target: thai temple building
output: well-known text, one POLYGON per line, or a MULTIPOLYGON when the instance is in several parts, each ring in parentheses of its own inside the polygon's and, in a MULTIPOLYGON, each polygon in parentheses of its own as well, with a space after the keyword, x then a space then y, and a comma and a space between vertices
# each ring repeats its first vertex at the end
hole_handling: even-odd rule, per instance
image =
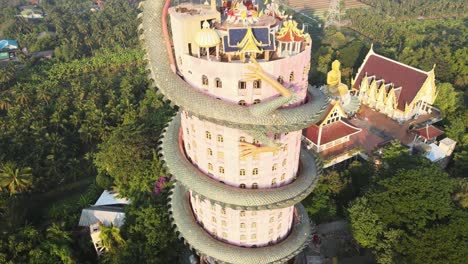
POLYGON ((171 212, 175 226, 186 244, 198 255, 201 263, 300 263, 305 258, 297 257, 310 241, 312 230, 308 216, 300 201, 312 192, 323 167, 316 156, 302 145, 302 130, 322 120, 329 106, 329 98, 320 89, 309 87, 308 78, 311 56, 311 38, 296 21, 285 16, 276 3, 268 3, 262 11, 250 1, 228 1, 221 6, 214 0, 201 5, 188 3, 172 6, 170 0, 162 1, 145 1, 141 3, 141 21, 140 32, 147 54, 149 78, 154 81, 154 86, 168 100, 179 107, 179 111, 167 127, 161 140, 160 155, 175 182, 171 197, 171 212))
POLYGON ((304 136, 303 140, 306 144, 307 148, 319 153, 324 161, 324 167, 328 167, 350 158, 358 154, 359 152, 354 144, 349 142, 360 133, 362 129, 351 124, 347 120, 348 116, 339 102, 334 102, 329 105, 325 117, 316 124, 309 127, 304 130, 304 136))
POLYGON ((435 82, 434 68, 428 72, 423 71, 385 57, 374 52, 372 46, 359 69, 356 76, 352 82, 352 90, 358 95, 360 102, 400 122, 404 122, 416 116, 423 115, 431 112, 433 104, 437 96, 435 82))
POLYGON ((356 145, 349 141, 363 130, 347 122, 347 119, 358 111, 360 105, 358 97, 351 94, 347 86, 341 82, 340 62, 336 60, 332 62, 331 69, 327 75, 327 84, 321 87, 321 88, 331 99, 323 119, 304 130, 304 135, 303 140, 307 148, 319 153, 324 162, 324 167, 328 167, 353 157, 359 153, 356 145))

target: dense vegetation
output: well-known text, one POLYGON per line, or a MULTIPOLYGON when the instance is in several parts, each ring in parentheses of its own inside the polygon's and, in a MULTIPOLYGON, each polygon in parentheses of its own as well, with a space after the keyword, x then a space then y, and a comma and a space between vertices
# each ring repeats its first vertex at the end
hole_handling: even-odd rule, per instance
POLYGON ((132 1, 109 0, 101 11, 90 12, 91 1, 49 1, 42 7, 48 15, 44 20, 29 21, 15 17, 17 1, 1 0, 0 33, 3 38, 17 40, 21 47, 33 52, 50 49, 55 51, 54 59, 46 61, 34 59, 26 53, 20 55, 20 62, 0 69, 0 233, 0 263, 81 263, 96 262, 96 254, 88 236, 77 228, 81 209, 93 203, 104 188, 113 187, 133 202, 126 210, 126 224, 120 231, 114 227, 103 230, 103 245, 111 252, 100 261, 107 263, 130 263, 139 259, 138 263, 170 263, 177 257, 179 244, 169 222, 166 194, 154 195, 155 183, 164 174, 155 152, 159 133, 173 112, 149 87, 137 38, 137 10, 132 1), (39 37, 39 33, 45 31, 56 32, 45 37, 39 37))
POLYGON ((384 165, 380 166, 354 161, 350 165, 327 170, 314 191, 304 202, 311 218, 320 223, 347 217, 351 222, 354 239, 363 248, 371 249, 378 263, 461 263, 467 258, 466 244, 468 231, 466 210, 468 203, 468 185, 466 174, 468 159, 468 137, 466 131, 468 124, 468 112, 466 108, 468 71, 466 63, 468 59, 466 17, 466 5, 460 1, 399 1, 371 0, 366 2, 374 8, 348 10, 345 18, 350 23, 341 28, 331 27, 321 30, 317 21, 305 21, 316 27, 308 27, 313 37, 313 55, 310 80, 313 84, 320 85, 324 82, 332 60, 339 59, 342 63, 342 81, 350 85, 372 42, 376 52, 410 65, 429 71, 435 66, 438 94, 435 106, 442 110, 445 119, 436 125, 442 126, 447 136, 456 140, 457 144, 453 160, 445 171, 422 159, 411 156, 405 148, 395 143, 384 150, 381 156, 376 154, 374 158, 384 165))

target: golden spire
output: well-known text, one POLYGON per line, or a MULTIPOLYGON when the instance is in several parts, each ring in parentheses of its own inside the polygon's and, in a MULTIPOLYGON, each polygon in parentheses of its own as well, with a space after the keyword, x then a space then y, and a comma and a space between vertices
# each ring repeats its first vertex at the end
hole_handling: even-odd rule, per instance
POLYGON ((304 34, 304 29, 300 30, 297 26, 298 24, 296 21, 292 20, 288 20, 283 22, 283 26, 280 30, 277 35, 277 39, 280 41, 288 42, 289 41, 296 41, 296 42, 305 40, 306 39, 308 34, 304 34))
POLYGON ((262 50, 257 47, 263 45, 263 43, 257 40, 254 35, 252 29, 253 28, 248 27, 247 32, 242 40, 242 41, 237 44, 237 47, 240 48, 239 53, 244 53, 248 52, 253 53, 261 53, 264 51, 262 50))

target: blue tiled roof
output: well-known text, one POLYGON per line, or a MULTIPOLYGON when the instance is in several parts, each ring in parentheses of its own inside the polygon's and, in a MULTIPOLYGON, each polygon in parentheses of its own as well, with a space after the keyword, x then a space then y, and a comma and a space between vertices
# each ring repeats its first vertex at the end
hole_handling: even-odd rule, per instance
MULTIPOLYGON (((228 30, 228 36, 224 36, 223 40, 224 52, 237 52, 240 48, 236 45, 243 40, 248 28, 232 28, 228 30)), ((274 35, 269 32, 269 27, 253 27, 252 32, 257 40, 263 44, 257 47, 263 50, 275 50, 275 42, 274 35)))
POLYGON ((0 40, 0 50, 6 50, 17 49, 18 47, 18 43, 16 41, 12 40, 0 40))

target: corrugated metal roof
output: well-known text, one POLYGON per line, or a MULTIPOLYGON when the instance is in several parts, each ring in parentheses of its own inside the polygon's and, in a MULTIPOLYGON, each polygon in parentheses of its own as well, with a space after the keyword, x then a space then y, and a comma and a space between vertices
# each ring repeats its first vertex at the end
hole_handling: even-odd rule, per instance
POLYGON ((95 206, 107 205, 120 204, 130 204, 130 202, 128 199, 124 198, 118 198, 118 195, 120 195, 116 192, 104 190, 100 197, 98 199, 95 204, 95 206))
POLYGON ((98 222, 101 222, 103 225, 108 226, 113 225, 119 228, 124 224, 125 214, 123 208, 107 206, 94 206, 87 208, 83 209, 80 218, 79 222, 79 226, 89 226, 98 222))
POLYGON ((16 41, 12 40, 0 40, 0 50, 10 50, 17 49, 18 47, 18 43, 16 41))

